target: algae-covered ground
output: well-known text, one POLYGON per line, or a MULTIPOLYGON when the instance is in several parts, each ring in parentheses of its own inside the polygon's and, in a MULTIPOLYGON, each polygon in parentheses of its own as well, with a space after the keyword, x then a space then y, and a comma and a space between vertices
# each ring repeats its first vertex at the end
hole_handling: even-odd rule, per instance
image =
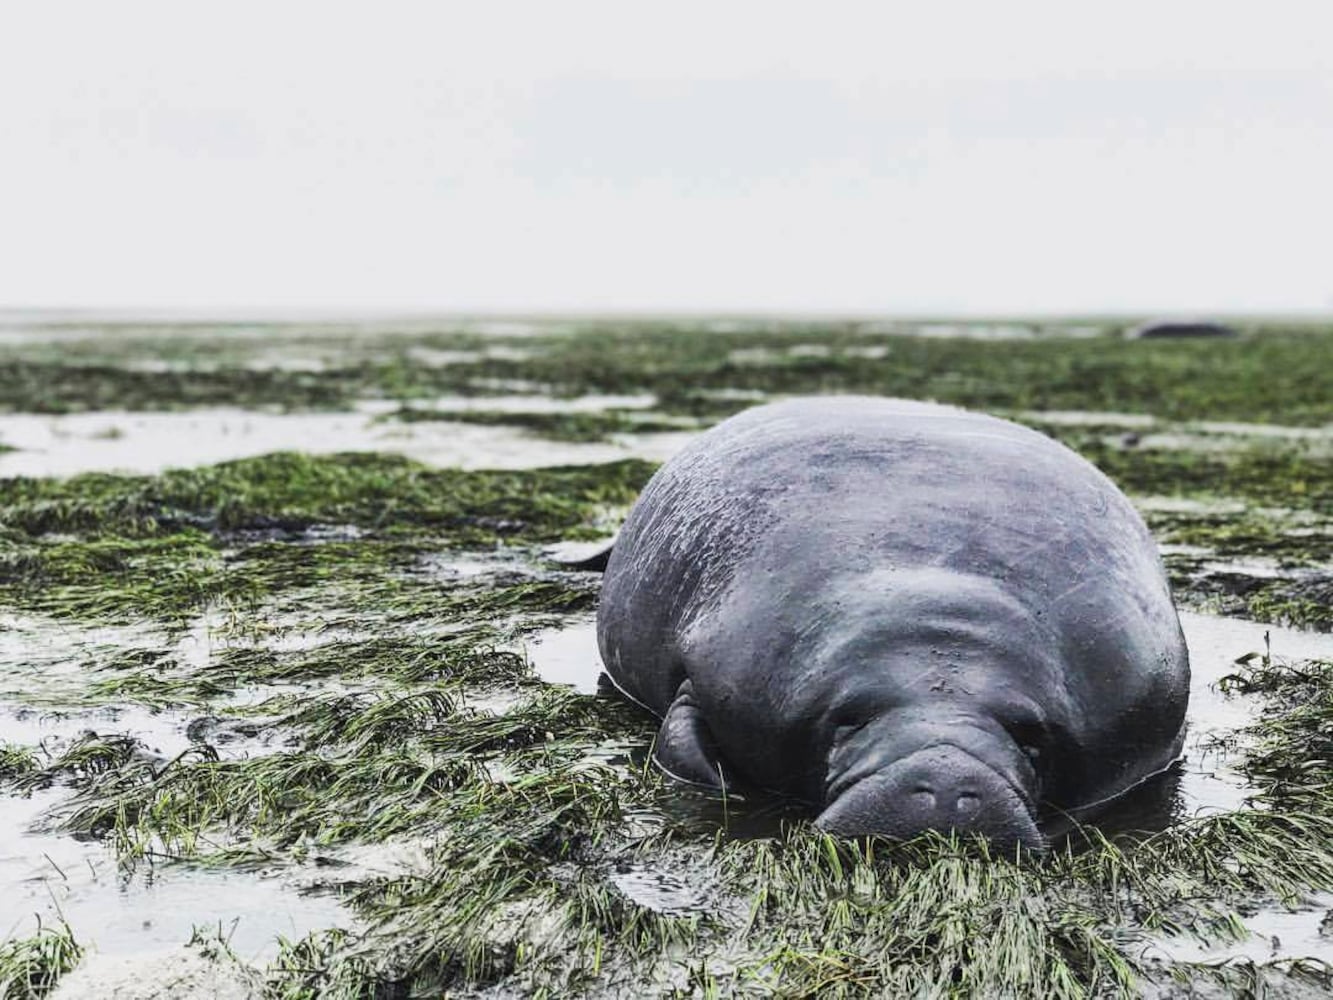
POLYGON ((0 997, 42 996, 78 961, 207 939, 248 963, 271 997, 575 996, 1027 996, 1325 994, 1333 985, 1319 928, 1333 904, 1333 664, 1318 634, 1333 630, 1333 326, 1249 323, 1231 340, 1126 341, 1110 320, 1034 324, 693 322, 166 324, 80 321, 0 325, 0 913, 0 997), (1072 833, 1044 858, 988 858, 983 847, 933 836, 906 845, 842 843, 818 834, 799 811, 759 796, 715 802, 669 783, 645 763, 656 723, 595 686, 597 664, 585 638, 599 578, 553 565, 547 546, 609 536, 655 465, 692 433, 764 398, 818 392, 874 393, 955 402, 1021 420, 1061 439, 1097 463, 1134 498, 1161 543, 1178 601, 1200 633, 1234 618, 1273 626, 1274 648, 1222 635, 1224 689, 1199 702, 1189 759, 1132 810, 1072 833), (552 684, 542 656, 572 636, 578 685, 552 684), (1224 770, 1227 796, 1209 799, 1191 777, 1224 770))

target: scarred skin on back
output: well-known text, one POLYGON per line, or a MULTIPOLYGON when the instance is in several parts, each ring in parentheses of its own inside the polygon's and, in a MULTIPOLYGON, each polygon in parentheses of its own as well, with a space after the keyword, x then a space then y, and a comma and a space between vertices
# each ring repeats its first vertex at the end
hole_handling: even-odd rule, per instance
POLYGON ((1188 657, 1155 544, 1128 500, 1094 467, 1052 439, 1005 421, 944 406, 874 398, 801 399, 748 411, 706 432, 652 478, 629 516, 607 566, 598 618, 599 645, 608 674, 627 695, 664 718, 654 754, 666 771, 711 786, 731 779, 805 799, 820 810, 818 823, 837 833, 907 836, 926 828, 972 830, 1001 843, 1041 844, 1036 823, 1044 810, 1071 810, 1114 797, 1169 764, 1179 753, 1188 688, 1188 657))

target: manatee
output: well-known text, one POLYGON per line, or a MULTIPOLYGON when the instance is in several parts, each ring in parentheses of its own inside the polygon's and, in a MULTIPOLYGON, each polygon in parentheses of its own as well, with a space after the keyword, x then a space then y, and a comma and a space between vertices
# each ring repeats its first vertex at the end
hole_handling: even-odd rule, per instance
POLYGON ((671 776, 704 786, 768 789, 811 804, 819 827, 837 835, 906 838, 928 829, 978 835, 1004 847, 1043 848, 1043 823, 1108 802, 1170 766, 1181 752, 1189 682, 1188 653, 1155 542, 1127 498, 1096 468, 1058 442, 1011 422, 943 405, 875 397, 802 398, 748 410, 705 432, 655 473, 633 507, 607 559, 596 625, 604 668, 619 691, 661 718, 653 759, 671 776))
POLYGON ((1227 338, 1236 336, 1236 332, 1232 327, 1213 321, 1196 319, 1182 320, 1152 320, 1124 330, 1125 339, 1227 338))

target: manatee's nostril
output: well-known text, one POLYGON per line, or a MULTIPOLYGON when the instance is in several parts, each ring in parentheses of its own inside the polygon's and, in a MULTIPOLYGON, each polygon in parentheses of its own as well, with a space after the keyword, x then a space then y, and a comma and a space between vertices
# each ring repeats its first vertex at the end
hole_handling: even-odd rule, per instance
POLYGON ((911 793, 910 797, 914 805, 922 809, 933 809, 936 804, 936 799, 932 790, 925 786, 919 786, 911 793))
POLYGON ((956 801, 956 807, 957 813, 961 816, 969 816, 977 812, 980 807, 980 799, 975 793, 966 792, 959 795, 956 801))

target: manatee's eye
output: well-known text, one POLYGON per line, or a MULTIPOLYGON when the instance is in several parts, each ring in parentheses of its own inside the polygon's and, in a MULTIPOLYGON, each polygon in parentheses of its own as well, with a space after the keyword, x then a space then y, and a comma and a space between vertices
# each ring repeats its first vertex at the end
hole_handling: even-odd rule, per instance
POLYGON ((1006 731, 1031 762, 1037 764, 1047 743, 1047 734, 1045 726, 1035 718, 1023 718, 1006 721, 1004 727, 1006 731))

